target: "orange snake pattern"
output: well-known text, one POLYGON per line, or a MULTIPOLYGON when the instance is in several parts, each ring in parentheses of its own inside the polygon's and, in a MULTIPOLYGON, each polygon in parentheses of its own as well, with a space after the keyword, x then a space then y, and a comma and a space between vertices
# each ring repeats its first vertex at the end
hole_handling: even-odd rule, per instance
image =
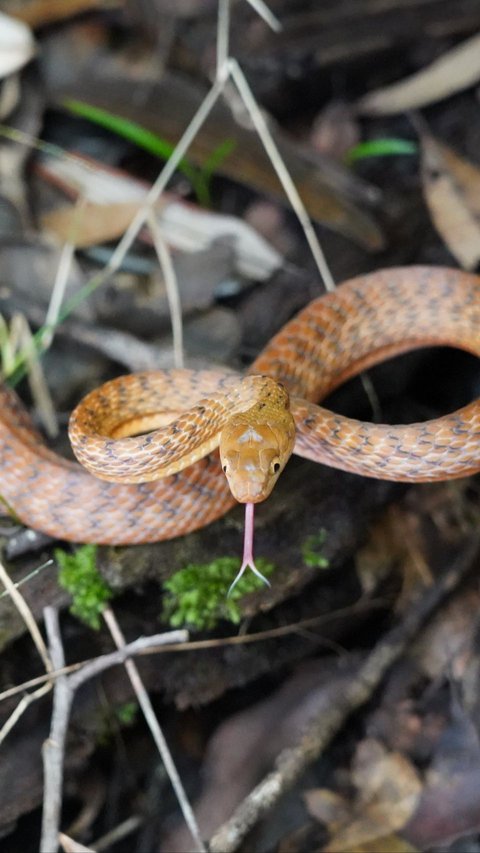
POLYGON ((55 537, 76 542, 119 544, 151 542, 175 537, 205 525, 224 514, 235 503, 214 451, 231 406, 242 406, 259 378, 265 374, 284 384, 290 394, 290 408, 296 424, 295 453, 318 462, 366 476, 402 481, 430 481, 462 477, 480 470, 480 400, 436 420, 404 426, 381 425, 351 420, 315 405, 348 378, 395 355, 424 346, 451 345, 480 356, 480 279, 474 275, 442 268, 414 267, 385 270, 353 279, 310 304, 274 337, 250 368, 246 379, 238 374, 216 371, 159 371, 120 378, 94 392, 95 405, 89 406, 87 397, 71 424, 74 441, 90 455, 109 456, 125 478, 148 480, 153 446, 157 445, 160 461, 154 475, 164 479, 134 484, 101 480, 49 450, 13 391, 0 387, 0 495, 22 521, 55 537), (144 432, 157 425, 156 407, 167 391, 175 420, 157 431, 127 439, 129 421, 139 421, 144 432), (84 419, 97 422, 105 438, 83 438, 79 431, 84 419), (109 386, 122 413, 121 423, 112 416, 109 386), (180 471, 178 456, 191 463, 180 471))

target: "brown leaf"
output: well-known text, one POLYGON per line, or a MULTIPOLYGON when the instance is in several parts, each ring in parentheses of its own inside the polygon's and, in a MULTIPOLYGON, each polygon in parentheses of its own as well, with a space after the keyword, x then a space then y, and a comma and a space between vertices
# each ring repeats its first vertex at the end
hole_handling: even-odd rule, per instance
POLYGON ((369 114, 392 114, 422 107, 445 98, 472 85, 480 79, 480 34, 477 34, 448 51, 430 65, 396 84, 373 91, 362 98, 356 105, 361 112, 369 114))
POLYGON ((133 202, 109 204, 96 204, 89 201, 81 205, 62 207, 41 216, 41 223, 44 229, 54 233, 61 241, 73 243, 77 248, 84 248, 119 238, 124 232, 141 206, 140 202, 133 202))
POLYGON ((315 819, 329 827, 332 833, 336 831, 341 825, 345 825, 349 820, 351 813, 351 807, 347 800, 339 794, 328 789, 312 789, 304 792, 303 795, 308 813, 315 819))
POLYGON ((349 853, 416 853, 417 849, 404 839, 394 834, 389 835, 370 840, 368 842, 359 844, 349 850, 349 853))
POLYGON ((428 134, 421 136, 421 163, 423 192, 435 227, 458 262, 467 270, 475 269, 480 260, 480 169, 451 150, 428 134))
MULTIPOLYGON (((351 810, 351 816, 339 827, 338 822, 344 812, 339 808, 330 810, 334 820, 328 825, 333 834, 325 849, 325 853, 341 853, 346 850, 352 851, 389 849, 382 845, 403 827, 415 812, 422 790, 422 783, 415 768, 404 756, 397 752, 388 752, 380 742, 368 737, 359 744, 356 755, 352 772, 352 780, 357 790, 357 795, 351 810)), ((316 807, 329 805, 324 796, 324 804, 316 803, 316 807)), ((405 850, 410 849, 406 846, 392 849, 405 850)), ((391 844, 402 843, 398 838, 391 844)))

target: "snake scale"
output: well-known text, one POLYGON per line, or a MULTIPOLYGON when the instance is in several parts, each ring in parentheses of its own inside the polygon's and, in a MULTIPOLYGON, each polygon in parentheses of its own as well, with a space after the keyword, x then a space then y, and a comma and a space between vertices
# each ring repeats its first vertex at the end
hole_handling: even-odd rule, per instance
POLYGON ((222 465, 239 500, 256 502, 268 494, 292 451, 309 459, 361 475, 400 481, 432 481, 465 476, 480 470, 480 400, 438 419, 405 426, 382 425, 356 421, 325 410, 316 404, 350 377, 397 354, 424 346, 449 345, 480 355, 480 279, 474 275, 444 268, 408 267, 389 269, 354 278, 309 304, 274 337, 250 367, 247 376, 229 372, 180 370, 142 373, 116 379, 86 397, 71 417, 70 435, 76 455, 96 474, 55 454, 45 444, 13 390, 0 386, 0 495, 23 523, 66 541, 112 544, 151 542, 175 537, 203 526, 224 514, 235 502, 216 455, 223 431, 222 465), (251 476, 253 491, 241 492, 245 476, 251 476), (258 480, 255 459, 265 470, 258 480))

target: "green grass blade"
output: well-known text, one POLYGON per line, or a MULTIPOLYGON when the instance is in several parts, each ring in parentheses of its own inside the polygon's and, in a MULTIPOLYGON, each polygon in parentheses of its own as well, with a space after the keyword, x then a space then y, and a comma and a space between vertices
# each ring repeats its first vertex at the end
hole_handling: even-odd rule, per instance
POLYGON ((348 151, 345 157, 346 162, 350 165, 361 160, 373 157, 379 157, 403 155, 412 155, 418 153, 418 145, 412 141, 399 138, 385 138, 381 139, 371 140, 357 144, 348 151))

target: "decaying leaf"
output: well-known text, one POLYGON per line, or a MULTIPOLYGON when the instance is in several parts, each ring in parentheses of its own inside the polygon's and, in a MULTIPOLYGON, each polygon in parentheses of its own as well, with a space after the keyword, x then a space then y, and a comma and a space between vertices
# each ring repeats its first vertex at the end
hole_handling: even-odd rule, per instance
POLYGON ((415 811, 422 791, 422 783, 416 769, 407 758, 398 752, 388 752, 380 742, 368 737, 359 744, 352 769, 352 781, 356 789, 356 796, 352 803, 329 791, 311 791, 307 793, 306 800, 309 813, 327 825, 332 834, 324 853, 341 853, 345 851, 388 851, 405 853, 413 848, 396 835, 407 823, 415 811))
POLYGON ((422 134, 421 139, 421 164, 423 191, 434 225, 451 252, 462 267, 468 270, 474 269, 480 261, 480 169, 435 139, 429 134, 422 134))
POLYGON ((383 114, 392 114, 422 107, 445 98, 474 84, 480 79, 480 34, 477 34, 447 52, 433 63, 420 71, 393 85, 376 90, 366 95, 356 105, 360 112, 372 115, 383 114))

